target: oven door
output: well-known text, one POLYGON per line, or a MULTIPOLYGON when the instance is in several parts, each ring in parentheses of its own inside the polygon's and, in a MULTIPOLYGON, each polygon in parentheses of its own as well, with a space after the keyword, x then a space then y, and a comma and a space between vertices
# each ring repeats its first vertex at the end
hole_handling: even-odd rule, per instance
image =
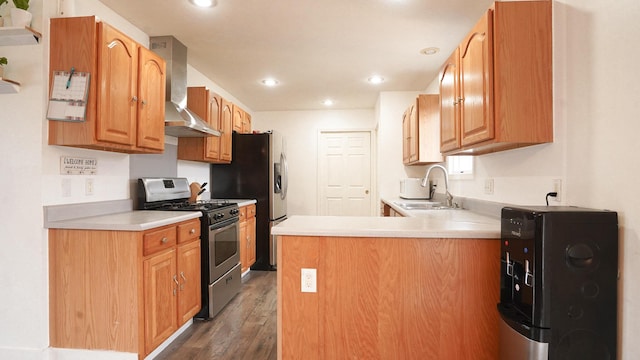
POLYGON ((240 262, 239 250, 239 220, 236 218, 219 224, 214 224, 209 227, 209 236, 208 240, 209 246, 209 269, 210 283, 214 282, 240 262))

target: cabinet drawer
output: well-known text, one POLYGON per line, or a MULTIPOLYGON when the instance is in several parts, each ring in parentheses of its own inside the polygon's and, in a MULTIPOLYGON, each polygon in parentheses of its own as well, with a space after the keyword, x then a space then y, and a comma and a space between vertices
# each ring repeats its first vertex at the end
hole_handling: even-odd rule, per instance
POLYGON ((244 206, 239 208, 239 221, 241 222, 246 220, 247 214, 247 206, 244 206))
POLYGON ((255 217, 256 213, 256 206, 255 204, 251 204, 246 207, 246 218, 255 217))
POLYGON ((183 243, 196 238, 199 238, 201 233, 200 222, 198 219, 192 221, 186 222, 178 225, 177 228, 178 243, 183 243))
POLYGON ((146 256, 157 252, 166 249, 168 249, 176 245, 176 227, 175 226, 148 232, 144 234, 143 239, 143 255, 146 256))

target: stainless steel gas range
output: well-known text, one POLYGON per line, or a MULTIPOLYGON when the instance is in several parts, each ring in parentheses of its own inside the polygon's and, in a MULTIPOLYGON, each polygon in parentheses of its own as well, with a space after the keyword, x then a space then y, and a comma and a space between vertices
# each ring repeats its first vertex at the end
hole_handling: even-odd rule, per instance
POLYGON ((195 317, 202 319, 212 319, 241 289, 241 272, 239 250, 239 210, 237 204, 221 201, 199 201, 191 204, 188 200, 191 194, 187 178, 138 178, 137 197, 138 208, 143 210, 174 211, 199 211, 203 214, 200 218, 201 226, 201 255, 202 309, 195 317))

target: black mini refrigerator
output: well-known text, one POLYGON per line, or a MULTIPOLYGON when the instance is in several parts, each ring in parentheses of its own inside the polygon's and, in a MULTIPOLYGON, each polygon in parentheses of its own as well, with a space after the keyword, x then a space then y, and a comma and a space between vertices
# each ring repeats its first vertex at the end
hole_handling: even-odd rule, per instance
POLYGON ((500 302, 497 306, 501 317, 500 330, 500 360, 599 360, 616 360, 617 326, 618 239, 617 212, 571 207, 530 207, 524 208, 506 207, 501 210, 501 272, 500 302))

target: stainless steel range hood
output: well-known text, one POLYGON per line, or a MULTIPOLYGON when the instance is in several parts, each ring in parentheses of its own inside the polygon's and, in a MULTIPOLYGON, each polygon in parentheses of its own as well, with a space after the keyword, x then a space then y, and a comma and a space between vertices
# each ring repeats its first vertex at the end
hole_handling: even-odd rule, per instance
POLYGON ((204 121, 195 114, 186 108, 187 100, 186 92, 187 90, 187 48, 175 38, 172 36, 159 36, 155 37, 150 37, 150 49, 163 58, 166 62, 166 95, 165 118, 165 134, 177 137, 195 137, 220 136, 220 132, 212 128, 204 121))

